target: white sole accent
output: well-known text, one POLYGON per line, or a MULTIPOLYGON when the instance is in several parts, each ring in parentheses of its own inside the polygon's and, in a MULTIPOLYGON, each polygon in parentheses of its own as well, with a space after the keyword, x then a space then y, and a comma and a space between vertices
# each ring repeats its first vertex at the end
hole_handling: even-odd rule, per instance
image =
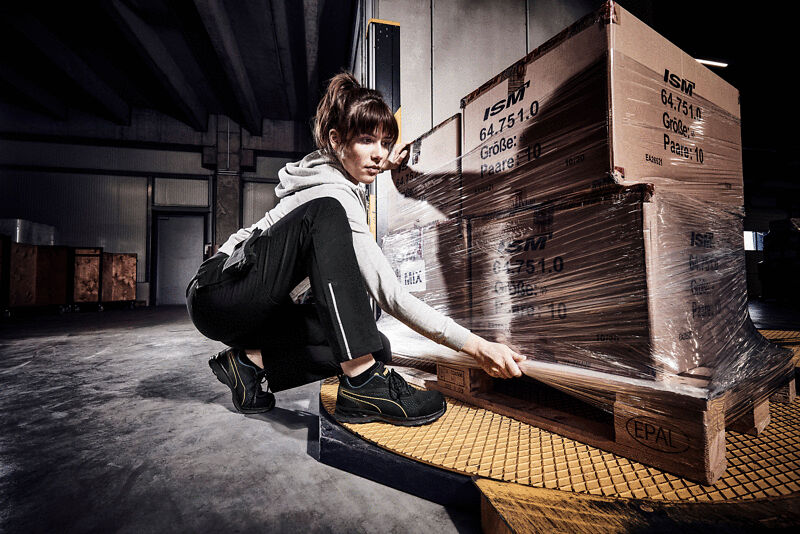
POLYGON ((343 327, 339 313, 338 308, 332 286, 330 282, 328 284, 335 312, 344 344, 346 352, 348 359, 352 359, 352 357, 343 327))

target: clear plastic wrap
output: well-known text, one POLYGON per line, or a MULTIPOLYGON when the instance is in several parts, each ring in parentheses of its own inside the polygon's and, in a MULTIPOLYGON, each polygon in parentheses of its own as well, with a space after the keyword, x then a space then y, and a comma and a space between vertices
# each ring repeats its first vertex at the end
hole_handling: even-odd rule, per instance
MULTIPOLYGON (((724 464, 724 428, 746 418, 793 375, 791 352, 768 343, 754 328, 748 314, 742 228, 743 209, 738 92, 613 3, 596 14, 580 21, 463 99, 461 112, 415 142, 408 166, 395 172, 388 203, 390 231, 381 244, 401 281, 418 297, 485 338, 507 343, 528 358, 519 366, 527 376, 613 413, 617 426, 626 424, 632 447, 667 447, 641 438, 638 425, 670 426, 705 457, 703 481, 711 482, 724 464), (462 141, 461 156, 447 158, 448 148, 462 141)), ((386 315, 378 326, 391 339, 394 353, 422 361, 477 367, 470 357, 428 341, 386 315)), ((678 445, 666 460, 656 464, 682 474, 697 468, 695 455, 678 445)))

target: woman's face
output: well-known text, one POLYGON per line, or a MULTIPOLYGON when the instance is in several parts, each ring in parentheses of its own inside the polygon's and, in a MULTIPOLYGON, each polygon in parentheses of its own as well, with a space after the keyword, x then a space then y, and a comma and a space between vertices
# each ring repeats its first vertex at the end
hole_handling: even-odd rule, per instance
POLYGON ((383 136, 383 131, 378 131, 372 134, 360 134, 355 136, 344 146, 344 150, 339 151, 339 136, 332 129, 331 134, 332 145, 339 155, 341 164, 348 173, 348 178, 355 183, 371 184, 381 171, 382 165, 388 157, 391 146, 391 138, 383 136))

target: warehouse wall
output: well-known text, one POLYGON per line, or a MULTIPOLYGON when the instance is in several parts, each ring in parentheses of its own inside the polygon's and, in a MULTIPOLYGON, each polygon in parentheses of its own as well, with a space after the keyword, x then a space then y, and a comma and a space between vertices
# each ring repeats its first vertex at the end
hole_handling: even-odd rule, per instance
POLYGON ((145 282, 144 262, 147 256, 147 178, 141 177, 63 173, 0 171, 0 212, 4 218, 20 218, 54 226, 56 230, 56 244, 81 247, 100 246, 109 252, 137 253, 139 265, 137 275, 137 282, 145 282))
POLYGON ((278 200, 275 194, 275 188, 278 183, 278 171, 288 163, 294 161, 299 158, 260 157, 256 158, 256 172, 243 172, 242 205, 242 226, 249 226, 256 222, 264 216, 266 212, 276 205, 278 200))
POLYGON ((0 165, 34 168, 84 169, 94 171, 105 170, 119 172, 200 175, 210 175, 210 172, 202 167, 201 155, 200 151, 190 152, 183 151, 83 145, 64 143, 54 143, 8 140, 3 140, 0 144, 0 165))
POLYGON ((56 244, 71 246, 101 246, 108 252, 136 253, 138 258, 137 283, 148 282, 148 187, 151 180, 154 185, 153 206, 209 207, 208 180, 210 172, 201 166, 201 153, 197 152, 10 140, 6 139, 0 145, 0 215, 4 218, 19 218, 54 226, 56 230, 56 244))
MULTIPOLYGON (((401 77, 402 135, 405 140, 413 139, 459 111, 460 99, 487 80, 582 16, 599 6, 599 1, 577 0, 380 0, 364 2, 363 21, 376 18, 400 23, 401 47, 401 77)), ((358 76, 364 57, 359 50, 355 64, 358 76)))

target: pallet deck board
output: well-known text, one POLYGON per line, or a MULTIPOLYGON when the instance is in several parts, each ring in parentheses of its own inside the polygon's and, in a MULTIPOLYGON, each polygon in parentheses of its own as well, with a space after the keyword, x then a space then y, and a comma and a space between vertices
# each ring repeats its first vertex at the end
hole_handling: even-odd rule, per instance
POLYGON ((627 531, 654 531, 663 532, 690 529, 710 528, 714 532, 738 532, 765 529, 785 529, 795 527, 800 521, 800 495, 718 503, 681 503, 643 499, 620 499, 525 486, 479 478, 475 483, 481 492, 481 521, 484 532, 488 534, 502 533, 547 532, 601 533, 627 531))

